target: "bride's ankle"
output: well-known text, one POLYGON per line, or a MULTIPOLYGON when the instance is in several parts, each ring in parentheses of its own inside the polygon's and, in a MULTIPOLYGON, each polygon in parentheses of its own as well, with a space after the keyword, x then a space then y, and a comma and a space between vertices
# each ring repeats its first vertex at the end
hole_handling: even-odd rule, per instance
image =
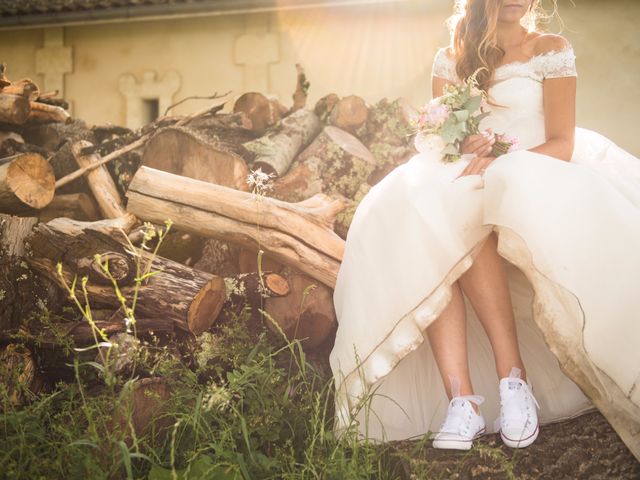
POLYGON ((521 379, 526 382, 527 380, 526 370, 523 364, 519 364, 518 366, 511 366, 507 367, 499 368, 497 373, 499 378, 500 379, 512 376, 516 376, 516 377, 521 379))

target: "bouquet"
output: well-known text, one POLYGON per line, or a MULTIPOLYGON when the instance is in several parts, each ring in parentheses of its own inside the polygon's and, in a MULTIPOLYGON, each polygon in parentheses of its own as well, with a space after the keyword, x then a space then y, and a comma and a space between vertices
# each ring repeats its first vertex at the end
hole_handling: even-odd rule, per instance
MULTIPOLYGON (((487 111, 486 92, 479 89, 475 73, 459 85, 446 85, 444 95, 433 99, 418 111, 418 115, 412 120, 412 125, 419 134, 440 136, 445 148, 441 151, 444 162, 452 162, 457 160, 461 157, 460 146, 466 136, 479 133, 479 123, 491 113, 487 111)), ((504 134, 497 134, 492 153, 496 157, 514 150, 518 147, 518 139, 504 134)))

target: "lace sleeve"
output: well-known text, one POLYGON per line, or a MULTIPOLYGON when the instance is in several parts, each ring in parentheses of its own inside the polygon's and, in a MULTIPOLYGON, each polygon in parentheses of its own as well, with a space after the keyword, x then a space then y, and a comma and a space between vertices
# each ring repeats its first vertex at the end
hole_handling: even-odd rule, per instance
POLYGON ((438 50, 434 58, 432 69, 432 75, 445 79, 452 82, 457 82, 457 75, 455 71, 455 63, 448 55, 446 51, 446 46, 438 50))
POLYGON ((574 50, 570 47, 560 51, 552 51, 544 55, 544 60, 542 64, 542 72, 543 78, 555 78, 577 76, 574 50))

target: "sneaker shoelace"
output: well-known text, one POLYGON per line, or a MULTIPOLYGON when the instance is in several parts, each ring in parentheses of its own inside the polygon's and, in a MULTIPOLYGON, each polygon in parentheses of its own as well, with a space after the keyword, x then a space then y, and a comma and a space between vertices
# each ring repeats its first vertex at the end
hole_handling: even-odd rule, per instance
MULTIPOLYGON (((452 433, 458 434, 464 432, 468 433, 467 429, 468 429, 470 419, 469 414, 470 412, 465 409, 464 406, 465 401, 473 402, 479 405, 484 401, 484 397, 477 395, 456 396, 451 400, 446 417, 440 429, 441 432, 452 433)), ((473 409, 473 408, 470 404, 469 409, 473 414, 478 415, 473 409)))
MULTIPOLYGON (((540 408, 537 401, 529 389, 527 384, 520 380, 508 380, 508 388, 503 395, 502 408, 502 418, 505 424, 509 424, 512 422, 520 422, 522 418, 521 406, 526 402, 526 396, 529 396, 533 401, 538 409, 540 408)), ((497 431, 501 426, 501 419, 500 417, 496 419, 495 428, 497 431)))

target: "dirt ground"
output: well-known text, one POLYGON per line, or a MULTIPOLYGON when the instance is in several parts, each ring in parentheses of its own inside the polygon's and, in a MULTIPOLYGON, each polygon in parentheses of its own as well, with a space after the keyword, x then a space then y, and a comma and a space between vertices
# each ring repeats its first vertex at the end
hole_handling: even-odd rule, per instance
POLYGON ((630 452, 603 416, 595 410, 576 418, 542 427, 537 441, 527 448, 514 450, 504 446, 497 434, 486 435, 476 442, 473 449, 468 452, 433 449, 428 441, 413 441, 389 442, 389 448, 382 453, 390 470, 395 470, 398 479, 506 479, 510 478, 563 480, 568 479, 619 479, 640 480, 640 464, 630 452))

